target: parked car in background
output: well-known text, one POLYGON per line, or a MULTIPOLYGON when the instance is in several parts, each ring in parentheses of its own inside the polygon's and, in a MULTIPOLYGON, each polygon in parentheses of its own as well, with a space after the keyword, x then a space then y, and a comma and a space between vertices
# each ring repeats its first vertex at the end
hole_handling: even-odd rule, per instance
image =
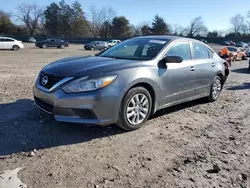
POLYGON ((227 41, 223 41, 222 44, 223 45, 229 45, 231 44, 227 41))
POLYGON ((236 43, 232 41, 228 41, 231 46, 235 46, 236 43))
POLYGON ((29 39, 28 39, 30 43, 35 43, 36 41, 37 40, 33 37, 29 37, 29 39))
POLYGON ((6 37, 0 37, 0 49, 13 49, 11 50, 17 51, 22 48, 24 48, 24 44, 23 46, 22 41, 17 40, 12 38, 6 37))
POLYGON ((248 69, 250 72, 250 60, 249 58, 249 64, 248 69))
POLYGON ((219 52, 219 56, 225 59, 226 58, 228 57, 231 52, 233 55, 233 61, 240 60, 245 60, 246 56, 246 55, 245 51, 246 52, 243 48, 239 48, 233 47, 229 46, 231 47, 225 47, 219 52))
POLYGON ((144 36, 126 40, 94 56, 65 58, 52 63, 43 68, 39 74, 33 90, 35 105, 44 112, 51 115, 58 121, 90 124, 107 125, 115 123, 125 130, 130 131, 140 128, 147 120, 151 116, 157 111, 161 109, 196 99, 205 97, 210 101, 216 101, 219 97, 229 72, 225 61, 218 56, 213 49, 201 42, 193 39, 170 36, 144 36))
POLYGON ((109 40, 108 43, 108 47, 111 47, 121 42, 120 40, 109 40))
POLYGON ((200 41, 206 44, 208 43, 207 40, 203 39, 200 40, 200 41))
POLYGON ((57 39, 51 38, 52 39, 47 39, 43 41, 37 41, 35 45, 36 47, 43 48, 51 47, 55 47, 59 48, 64 49, 64 48, 69 46, 69 43, 61 39, 57 39))
POLYGON ((247 57, 250 57, 250 49, 248 49, 245 53, 247 57))
POLYGON ((91 41, 93 42, 84 45, 84 49, 87 50, 93 50, 91 51, 96 50, 104 50, 108 48, 108 43, 104 41, 91 41))
POLYGON ((243 42, 239 42, 235 44, 235 47, 241 47, 245 49, 246 51, 249 47, 247 46, 249 45, 243 42))

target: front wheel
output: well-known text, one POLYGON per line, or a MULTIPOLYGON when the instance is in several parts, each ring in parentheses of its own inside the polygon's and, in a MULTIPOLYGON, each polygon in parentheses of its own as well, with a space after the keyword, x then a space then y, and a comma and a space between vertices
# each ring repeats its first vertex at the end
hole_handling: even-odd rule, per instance
POLYGON ((62 49, 66 48, 65 47, 65 45, 63 44, 59 47, 62 49))
POLYGON ((15 45, 11 48, 15 51, 17 51, 21 48, 17 45, 15 45))
POLYGON ((152 105, 152 99, 150 94, 147 89, 146 89, 142 87, 137 87, 129 90, 123 99, 122 102, 119 113, 119 119, 117 125, 123 129, 127 131, 132 131, 141 128, 145 122, 146 122, 149 117, 151 113, 152 105))
POLYGON ((210 95, 208 97, 209 101, 212 102, 216 101, 219 97, 222 89, 222 80, 220 76, 216 76, 213 81, 212 86, 211 84, 210 95))
POLYGON ((47 46, 48 45, 44 44, 43 43, 42 48, 47 48, 47 46))

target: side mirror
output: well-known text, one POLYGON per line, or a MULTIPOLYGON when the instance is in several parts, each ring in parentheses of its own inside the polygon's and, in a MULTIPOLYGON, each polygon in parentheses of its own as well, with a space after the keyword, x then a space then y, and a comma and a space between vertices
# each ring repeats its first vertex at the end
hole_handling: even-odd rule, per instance
POLYGON ((166 56, 165 59, 164 57, 162 61, 165 63, 181 63, 183 60, 183 58, 179 56, 166 56))

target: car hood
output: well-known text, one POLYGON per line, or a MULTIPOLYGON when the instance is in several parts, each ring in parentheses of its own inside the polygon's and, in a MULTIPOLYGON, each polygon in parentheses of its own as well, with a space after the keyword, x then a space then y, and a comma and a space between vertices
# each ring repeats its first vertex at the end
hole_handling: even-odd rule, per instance
POLYGON ((55 76, 66 77, 81 77, 95 73, 96 74, 101 74, 99 73, 114 71, 126 68, 135 67, 139 66, 140 64, 138 60, 132 60, 118 59, 110 58, 95 56, 77 56, 75 57, 71 57, 62 59, 54 62, 44 67, 42 71, 43 72, 49 75, 55 76))

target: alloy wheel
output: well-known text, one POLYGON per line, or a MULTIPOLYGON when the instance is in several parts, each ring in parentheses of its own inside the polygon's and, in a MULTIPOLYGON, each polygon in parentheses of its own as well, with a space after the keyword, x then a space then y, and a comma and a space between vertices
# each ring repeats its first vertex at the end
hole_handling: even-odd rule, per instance
POLYGON ((142 93, 140 93, 133 96, 128 103, 126 110, 126 117, 129 123, 133 125, 137 125, 143 122, 147 116, 149 112, 149 101, 146 95, 142 93))

